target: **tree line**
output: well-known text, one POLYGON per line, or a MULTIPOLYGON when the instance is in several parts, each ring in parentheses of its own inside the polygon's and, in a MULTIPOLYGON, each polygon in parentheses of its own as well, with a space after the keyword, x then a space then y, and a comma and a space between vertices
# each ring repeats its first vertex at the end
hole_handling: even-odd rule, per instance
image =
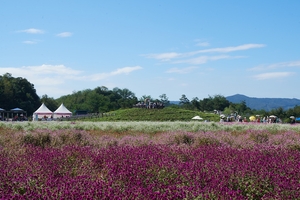
POLYGON ((135 93, 126 88, 122 89, 117 87, 110 90, 104 86, 100 86, 93 89, 88 89, 80 91, 75 91, 71 94, 62 96, 56 99, 50 97, 46 94, 40 97, 36 93, 34 85, 24 78, 18 77, 14 79, 11 74, 7 73, 0 77, 0 108, 6 109, 21 108, 27 112, 28 116, 32 115, 35 110, 43 103, 52 111, 56 110, 62 102, 70 111, 74 112, 80 110, 84 110, 90 113, 100 113, 127 108, 131 108, 139 102, 143 102, 147 99, 153 102, 158 102, 164 104, 165 107, 170 106, 177 108, 206 112, 221 111, 225 114, 236 113, 240 115, 248 116, 257 114, 267 116, 272 114, 282 118, 289 118, 289 116, 300 116, 300 106, 295 106, 294 108, 287 110, 283 110, 283 108, 278 108, 268 112, 264 110, 255 110, 248 107, 245 102, 235 103, 230 102, 222 95, 209 96, 208 98, 200 99, 195 97, 190 100, 183 93, 179 101, 179 105, 171 104, 166 94, 159 95, 159 99, 155 99, 148 95, 144 95, 138 99, 135 94, 135 93))
POLYGON ((208 112, 215 111, 221 111, 225 114, 228 115, 236 113, 242 116, 248 117, 252 115, 269 116, 274 115, 280 118, 285 122, 290 122, 290 116, 300 117, 300 104, 291 109, 285 110, 281 107, 268 111, 264 110, 260 110, 252 109, 246 105, 245 101, 238 103, 233 103, 228 101, 224 96, 220 95, 210 96, 201 100, 196 97, 194 97, 191 101, 183 94, 181 98, 180 97, 179 107, 191 110, 198 110, 203 112, 210 111, 208 112))
POLYGON ((28 112, 26 113, 32 114, 40 105, 40 97, 36 94, 36 90, 34 89, 34 85, 27 81, 27 79, 19 77, 15 78, 11 76, 11 74, 7 73, 2 76, 0 76, 0 108, 4 109, 8 111, 15 108, 21 108, 28 112))

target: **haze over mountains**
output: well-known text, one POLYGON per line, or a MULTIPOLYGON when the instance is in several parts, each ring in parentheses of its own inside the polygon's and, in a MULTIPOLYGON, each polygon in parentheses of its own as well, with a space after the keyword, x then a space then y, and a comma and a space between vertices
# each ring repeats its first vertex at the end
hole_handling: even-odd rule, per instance
MULTIPOLYGON (((231 96, 225 97, 227 100, 233 103, 241 103, 243 100, 249 108, 257 110, 261 110, 270 111, 281 107, 284 110, 292 109, 296 106, 300 106, 300 99, 292 98, 262 98, 250 97, 240 94, 236 94, 231 96)), ((171 104, 175 104, 177 105, 181 102, 179 101, 170 101, 171 104)))
POLYGON ((291 98, 263 98, 249 97, 241 94, 238 94, 234 95, 226 97, 227 100, 233 103, 240 103, 243 101, 245 101, 246 105, 252 109, 260 110, 264 110, 268 111, 282 107, 285 111, 286 110, 293 108, 298 105, 300 106, 300 100, 295 98, 289 99, 291 98))

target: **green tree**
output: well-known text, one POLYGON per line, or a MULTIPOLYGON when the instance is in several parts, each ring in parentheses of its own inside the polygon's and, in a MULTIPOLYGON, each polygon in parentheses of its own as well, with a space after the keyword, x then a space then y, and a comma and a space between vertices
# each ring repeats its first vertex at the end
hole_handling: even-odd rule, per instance
POLYGON ((207 98, 203 98, 205 99, 199 101, 199 103, 200 111, 204 112, 205 111, 213 111, 214 109, 214 107, 213 102, 211 97, 207 98))
POLYGON ((137 99, 134 93, 128 89, 126 88, 123 89, 115 88, 113 90, 115 94, 119 96, 118 101, 117 101, 120 107, 123 108, 130 108, 137 103, 137 99))
POLYGON ((271 110, 270 112, 274 115, 280 118, 281 118, 281 119, 286 117, 286 112, 282 109, 284 108, 280 107, 279 108, 271 110))
POLYGON ((213 97, 209 96, 209 98, 204 98, 204 99, 199 101, 199 107, 201 111, 211 111, 216 110, 223 111, 225 108, 230 106, 230 103, 224 96, 220 95, 216 95, 213 97))
POLYGON ((73 112, 76 110, 86 110, 90 112, 89 107, 88 103, 87 105, 87 101, 88 95, 93 91, 90 89, 84 89, 86 90, 78 91, 73 91, 73 93, 69 95, 62 96, 55 100, 59 103, 58 104, 64 103, 64 104, 69 110, 73 112))
POLYGON ((54 98, 48 97, 48 95, 46 94, 41 97, 41 102, 45 104, 47 107, 47 108, 53 112, 57 109, 59 105, 58 104, 54 98))
POLYGON ((294 116, 295 117, 300 117, 300 106, 295 106, 294 108, 290 109, 289 108, 286 112, 286 117, 294 116))
POLYGON ((159 101, 165 105, 163 106, 169 106, 170 104, 170 102, 166 94, 163 94, 159 96, 160 100, 159 101))
POLYGON ((126 88, 123 89, 115 88, 112 90, 119 95, 121 95, 119 96, 123 99, 132 99, 136 97, 134 93, 128 89, 126 88))
POLYGON ((97 87, 93 90, 99 94, 107 95, 111 93, 113 91, 109 91, 107 87, 103 86, 99 87, 97 87))
POLYGON ((216 95, 212 98, 211 98, 213 102, 213 109, 215 110, 219 110, 223 111, 224 109, 230 105, 230 103, 224 96, 220 95, 216 95))
POLYGON ((182 94, 181 98, 178 100, 180 100, 179 104, 182 105, 186 105, 190 104, 190 100, 187 98, 185 94, 182 94))
POLYGON ((101 97, 103 97, 103 95, 99 94, 95 91, 91 91, 88 95, 86 101, 87 106, 88 104, 88 110, 93 113, 96 113, 101 111, 100 109, 100 105, 101 97))
POLYGON ((180 99, 180 102, 179 103, 180 107, 184 109, 193 110, 194 108, 194 107, 190 101, 186 96, 184 93, 180 99))
POLYGON ((192 106, 193 104, 194 109, 199 110, 200 110, 200 103, 198 97, 194 97, 191 102, 192 106))
POLYGON ((236 109, 239 113, 243 113, 250 109, 249 106, 248 108, 245 101, 243 101, 239 104, 236 104, 236 109))
POLYGON ((7 110, 18 107, 26 111, 28 116, 32 115, 32 114, 40 105, 40 99, 35 90, 34 85, 30 83, 27 79, 19 77, 15 78, 14 78, 11 74, 7 73, 2 76, 0 76, 0 106, 7 110))

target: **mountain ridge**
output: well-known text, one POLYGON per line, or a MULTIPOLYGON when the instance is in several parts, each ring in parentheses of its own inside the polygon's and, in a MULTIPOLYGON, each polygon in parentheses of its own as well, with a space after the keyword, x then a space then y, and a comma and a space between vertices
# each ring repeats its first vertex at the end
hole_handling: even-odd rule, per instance
POLYGON ((285 111, 286 110, 293 108, 298 105, 300 105, 300 100, 295 98, 265 98, 249 97, 245 95, 240 94, 236 94, 234 95, 225 97, 227 100, 233 103, 241 103, 243 100, 249 108, 259 110, 264 110, 268 111, 282 107, 285 111))

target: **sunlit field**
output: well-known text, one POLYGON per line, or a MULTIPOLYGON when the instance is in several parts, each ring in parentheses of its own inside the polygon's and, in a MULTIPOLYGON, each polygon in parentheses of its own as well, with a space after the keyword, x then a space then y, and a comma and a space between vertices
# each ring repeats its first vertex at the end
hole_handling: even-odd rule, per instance
POLYGON ((30 122, 0 123, 0 199, 300 199, 300 126, 287 124, 233 123, 208 123, 195 121, 183 122, 30 122))

